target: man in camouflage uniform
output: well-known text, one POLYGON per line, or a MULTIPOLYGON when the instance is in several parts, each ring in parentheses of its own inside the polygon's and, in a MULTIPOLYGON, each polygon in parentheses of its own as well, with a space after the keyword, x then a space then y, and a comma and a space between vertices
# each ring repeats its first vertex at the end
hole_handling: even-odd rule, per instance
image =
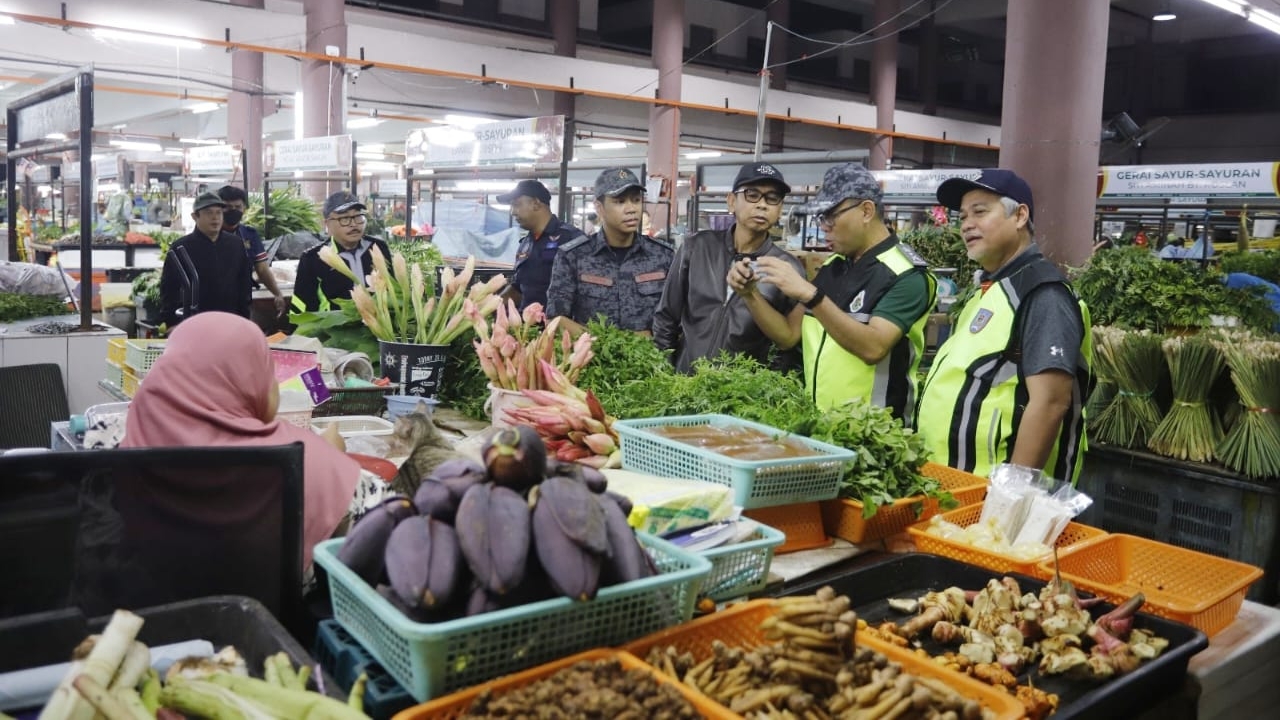
POLYGON ((643 209, 644 188, 636 175, 625 167, 605 169, 595 182, 596 210, 600 220, 600 230, 562 245, 554 261, 548 296, 547 318, 563 317, 562 324, 576 333, 599 313, 619 327, 649 336, 655 310, 661 297, 674 255, 674 247, 666 242, 639 233, 643 209))

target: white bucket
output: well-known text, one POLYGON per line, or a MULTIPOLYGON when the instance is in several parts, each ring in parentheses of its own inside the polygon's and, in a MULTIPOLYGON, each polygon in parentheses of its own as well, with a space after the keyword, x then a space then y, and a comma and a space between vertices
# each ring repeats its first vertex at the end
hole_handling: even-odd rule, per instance
POLYGON ((1253 222, 1252 236, 1255 238, 1271 238, 1275 236, 1277 223, 1277 218, 1272 218, 1256 217, 1253 222))
POLYGON ((514 425, 507 416, 506 410, 531 407, 537 404, 517 391, 499 388, 490 383, 489 385, 490 395, 484 406, 485 412, 489 416, 494 427, 511 427, 514 425))

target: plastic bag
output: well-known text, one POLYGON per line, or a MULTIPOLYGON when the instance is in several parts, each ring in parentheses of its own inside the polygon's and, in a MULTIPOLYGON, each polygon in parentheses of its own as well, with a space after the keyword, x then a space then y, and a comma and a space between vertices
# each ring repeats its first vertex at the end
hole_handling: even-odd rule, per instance
POLYGON ((0 263, 0 292, 33 295, 54 295, 65 298, 70 287, 73 291, 78 286, 78 282, 55 268, 28 263, 12 262, 0 263))
POLYGON ((1015 540, 1015 544, 1026 542, 1042 543, 1050 548, 1054 545, 1068 523, 1092 504, 1092 498, 1076 490, 1068 484, 1064 484, 1051 495, 1043 494, 1034 497, 1027 514, 1015 540))
POLYGON ((1044 494, 1042 474, 1039 470, 1012 464, 1000 464, 994 468, 990 476, 990 483, 979 522, 995 529, 1003 538, 1016 538, 1035 494, 1044 494))

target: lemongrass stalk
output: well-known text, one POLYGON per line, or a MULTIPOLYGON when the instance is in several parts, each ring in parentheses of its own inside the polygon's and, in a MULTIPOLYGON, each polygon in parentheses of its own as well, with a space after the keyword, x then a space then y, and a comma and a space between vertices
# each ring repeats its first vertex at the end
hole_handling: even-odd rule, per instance
POLYGON ((146 645, 135 640, 126 652, 125 656, 108 689, 112 692, 124 688, 132 689, 136 687, 146 673, 151 664, 150 651, 146 645))
POLYGON ((136 716, 131 711, 121 700, 116 697, 101 683, 97 681, 87 673, 83 673, 73 680, 73 687, 81 696, 91 708, 91 718, 93 711, 107 720, 135 720, 136 716))
POLYGON ((289 687, 277 687, 255 678, 234 675, 227 673, 216 673, 209 678, 208 683, 223 688, 264 708, 269 712, 281 718, 305 718, 309 720, 367 720, 367 716, 345 703, 318 693, 305 691, 289 687))

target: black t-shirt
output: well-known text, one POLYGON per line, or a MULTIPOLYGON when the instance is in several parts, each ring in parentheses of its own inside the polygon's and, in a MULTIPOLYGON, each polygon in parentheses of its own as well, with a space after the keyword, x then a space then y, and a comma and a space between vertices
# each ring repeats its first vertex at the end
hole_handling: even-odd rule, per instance
POLYGON ((178 264, 184 250, 191 263, 186 269, 188 274, 194 270, 199 282, 199 293, 197 299, 197 312, 222 311, 249 317, 251 296, 250 283, 251 262, 245 252, 243 241, 237 236, 223 232, 215 242, 198 230, 175 241, 166 257, 162 271, 160 287, 163 320, 172 327, 181 319, 177 311, 185 307, 190 293, 178 264))
MULTIPOLYGON (((1079 304, 1067 286, 1059 282, 1048 282, 1038 286, 1025 297, 1018 313, 1018 339, 1019 363, 1024 376, 1032 376, 1048 370, 1057 370, 1074 375, 1077 370, 1084 329, 1079 304)), ((1029 248, 991 276, 982 273, 979 279, 998 282, 1029 263, 1047 262, 1034 242, 1029 248)))

